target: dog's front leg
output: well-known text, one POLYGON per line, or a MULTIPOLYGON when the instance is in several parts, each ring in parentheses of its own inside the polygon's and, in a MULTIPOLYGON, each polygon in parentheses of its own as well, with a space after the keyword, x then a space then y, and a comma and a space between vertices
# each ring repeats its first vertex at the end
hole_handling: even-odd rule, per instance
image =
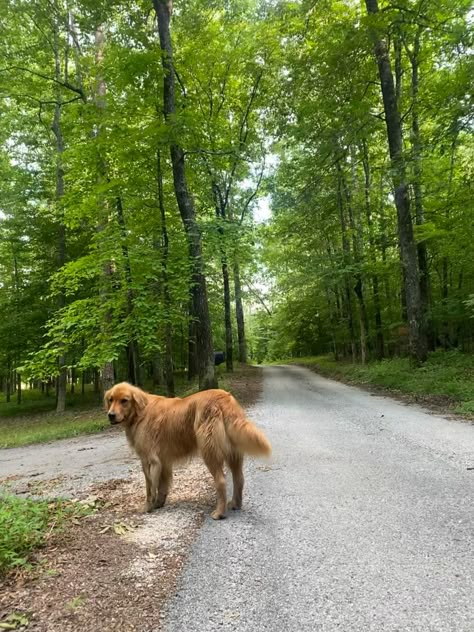
POLYGON ((158 487, 158 493, 157 498, 155 503, 155 507, 160 508, 165 504, 168 493, 172 482, 173 474, 172 469, 172 465, 161 462, 161 468, 160 477, 158 487))
POLYGON ((142 460, 142 467, 145 478, 146 486, 146 499, 145 503, 143 507, 143 512, 146 513, 150 512, 153 508, 152 487, 152 483, 150 477, 150 467, 147 461, 142 460))
POLYGON ((162 471, 162 466, 161 462, 159 458, 155 457, 150 461, 149 466, 150 492, 150 499, 151 507, 149 511, 162 506, 163 503, 160 504, 159 488, 161 475, 162 471))

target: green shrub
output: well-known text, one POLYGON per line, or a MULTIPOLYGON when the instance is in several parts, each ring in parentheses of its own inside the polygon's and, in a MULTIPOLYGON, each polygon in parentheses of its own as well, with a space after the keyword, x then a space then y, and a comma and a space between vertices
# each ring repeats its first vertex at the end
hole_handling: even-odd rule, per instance
POLYGON ((0 494, 0 573, 4 573, 12 568, 28 565, 29 557, 31 552, 44 544, 49 534, 63 528, 66 521, 73 517, 86 514, 86 510, 82 504, 63 501, 52 501, 25 499, 9 494, 0 494))

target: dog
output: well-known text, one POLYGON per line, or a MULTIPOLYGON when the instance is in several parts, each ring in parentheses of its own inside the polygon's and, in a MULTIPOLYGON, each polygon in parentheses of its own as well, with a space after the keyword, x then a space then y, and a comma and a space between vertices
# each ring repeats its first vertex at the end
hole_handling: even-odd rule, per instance
POLYGON ((173 464, 199 452, 214 479, 217 496, 217 505, 211 516, 216 520, 224 518, 227 509, 224 464, 228 465, 232 473, 233 483, 233 497, 229 504, 230 509, 241 509, 244 480, 243 471, 243 459, 245 454, 256 456, 270 456, 272 447, 265 436, 245 415, 244 411, 232 395, 223 390, 213 389, 202 391, 184 398, 170 398, 149 394, 139 388, 125 382, 114 385, 103 397, 110 424, 121 424, 125 429, 127 440, 140 458, 146 482, 146 502, 143 511, 150 512, 164 505, 171 485, 173 464))

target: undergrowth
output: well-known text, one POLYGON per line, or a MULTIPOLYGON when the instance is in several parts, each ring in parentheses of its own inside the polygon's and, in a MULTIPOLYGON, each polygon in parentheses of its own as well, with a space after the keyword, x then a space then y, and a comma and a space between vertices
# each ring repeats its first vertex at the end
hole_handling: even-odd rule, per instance
POLYGON ((330 356, 324 356, 300 358, 293 358, 283 362, 305 365, 324 375, 356 384, 379 386, 391 390, 412 395, 420 399, 431 399, 436 402, 447 406, 454 412, 461 414, 474 414, 474 356, 456 351, 438 351, 430 354, 426 362, 420 366, 413 366, 408 358, 395 358, 376 361, 363 365, 346 362, 337 362, 330 356))
POLYGON ((63 529, 69 520, 82 516, 90 512, 90 508, 78 503, 62 500, 48 501, 17 497, 8 493, 0 494, 0 574, 19 567, 26 567, 30 565, 32 551, 45 544, 51 535, 63 529))

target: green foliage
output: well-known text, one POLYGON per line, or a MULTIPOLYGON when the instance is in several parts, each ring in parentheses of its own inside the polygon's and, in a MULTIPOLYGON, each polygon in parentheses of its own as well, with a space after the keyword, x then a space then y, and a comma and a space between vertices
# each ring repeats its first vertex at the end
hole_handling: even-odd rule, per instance
MULTIPOLYGON (((264 239, 264 261, 274 275, 272 327, 275 335, 266 358, 335 352, 338 357, 368 358, 407 353, 407 332, 397 227, 378 74, 363 5, 329 2, 319 4, 306 13, 307 7, 289 9, 285 23, 286 55, 281 77, 278 108, 269 116, 279 140, 275 147, 280 161, 268 185, 272 194, 273 216, 264 239)), ((471 194, 473 145, 472 132, 465 116, 472 116, 473 108, 465 67, 470 65, 465 46, 472 41, 468 2, 416 3, 411 7, 389 3, 371 23, 390 44, 392 70, 398 83, 405 151, 416 243, 427 248, 429 295, 426 302, 426 320, 431 346, 458 347, 472 351, 474 342, 469 317, 472 312, 470 298, 474 289, 474 267, 471 256, 473 199, 471 194), (413 59, 418 65, 417 93, 413 90, 413 59)))
POLYGON ((48 501, 19 498, 13 495, 0 492, 0 574, 17 567, 28 565, 32 551, 43 545, 52 534, 64 528, 68 520, 84 515, 89 511, 79 503, 72 503, 65 501, 48 501))
POLYGON ((474 291, 472 200, 473 177, 472 24, 468 0, 386 2, 378 16, 368 19, 361 4, 327 0, 319 3, 246 0, 205 3, 188 0, 175 9, 171 26, 175 47, 177 108, 169 125, 163 122, 161 55, 152 4, 41 0, 35 3, 5 1, 0 53, 6 61, 0 72, 0 286, 0 378, 8 391, 17 377, 49 380, 67 371, 87 369, 89 379, 113 362, 117 379, 129 378, 131 352, 138 350, 138 365, 147 378, 163 359, 170 329, 174 367, 185 368, 190 320, 189 296, 192 264, 176 201, 169 147, 175 141, 185 150, 189 191, 193 194, 201 234, 215 349, 225 346, 222 263, 239 263, 247 311, 251 311, 249 348, 255 360, 333 352, 339 357, 368 358, 406 354, 407 341, 397 224, 379 82, 368 26, 388 41, 398 92, 416 243, 426 247, 430 293, 426 313, 433 347, 474 349, 471 320, 474 291), (251 213, 263 193, 272 201, 272 220, 262 228, 256 226, 251 213), (262 281, 271 317, 247 286, 262 281), (412 63, 418 46, 418 89, 414 91, 412 63), (158 165, 162 175, 162 199, 159 195, 158 165))

